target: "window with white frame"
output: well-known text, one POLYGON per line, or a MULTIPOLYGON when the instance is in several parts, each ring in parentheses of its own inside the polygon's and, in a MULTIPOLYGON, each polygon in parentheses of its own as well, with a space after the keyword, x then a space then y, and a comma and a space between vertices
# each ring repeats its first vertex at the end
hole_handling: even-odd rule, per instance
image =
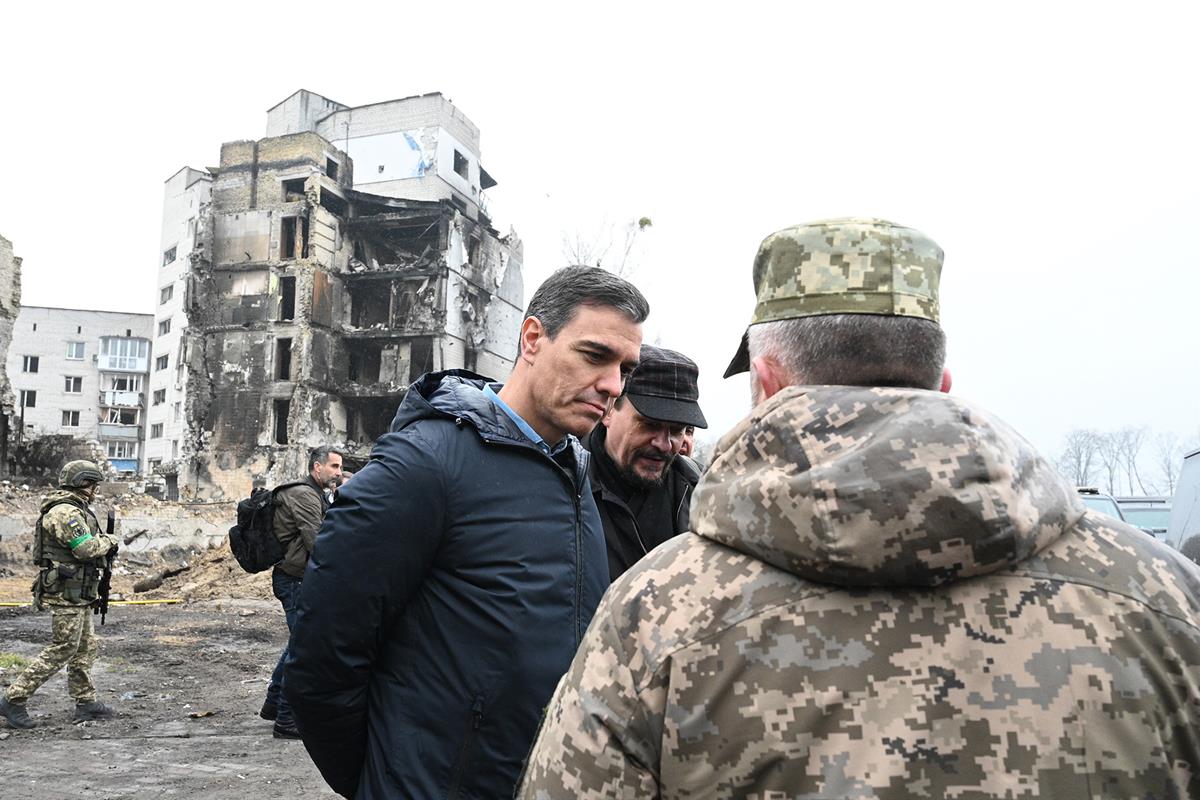
POLYGON ((171 263, 176 259, 177 247, 174 246, 164 252, 162 264, 165 266, 171 263))
POLYGON ((66 357, 69 360, 83 360, 85 353, 85 342, 68 342, 66 357))
POLYGON ((149 342, 143 339, 128 337, 101 337, 101 351, 102 355, 109 358, 109 369, 139 369, 139 360, 147 358, 149 354, 149 342))
POLYGON ((39 370, 39 357, 26 355, 22 357, 22 372, 27 373, 37 373, 39 370))
POLYGON ((137 446, 137 442, 123 441, 111 441, 106 443, 106 452, 108 458, 126 459, 137 458, 138 453, 137 446))
POLYGON ((152 397, 152 405, 159 405, 165 402, 166 389, 154 390, 152 397))
POLYGON ((64 392, 70 394, 78 394, 82 393, 82 377, 78 376, 64 376, 65 381, 64 392))
POLYGON ((62 427, 78 427, 80 423, 80 411, 76 410, 62 410, 62 427))
POLYGON ((162 438, 164 425, 163 423, 153 423, 150 427, 150 438, 155 439, 162 438))
POLYGON ((167 355, 163 355, 156 358, 155 365, 155 371, 161 371, 168 368, 169 356, 167 355))
POLYGON ((104 389, 107 391, 141 391, 142 385, 142 375, 122 375, 106 374, 104 377, 104 389))
POLYGON ((171 328, 171 320, 168 318, 158 322, 158 335, 161 336, 170 332, 171 328))
POLYGON ((20 390, 20 406, 23 408, 32 408, 36 407, 37 394, 35 390, 20 390))
POLYGON ((109 424, 130 425, 137 425, 139 422, 138 409, 132 408, 110 408, 107 411, 104 421, 109 424))
POLYGON ((173 296, 173 284, 160 288, 160 304, 165 304, 171 300, 173 296))

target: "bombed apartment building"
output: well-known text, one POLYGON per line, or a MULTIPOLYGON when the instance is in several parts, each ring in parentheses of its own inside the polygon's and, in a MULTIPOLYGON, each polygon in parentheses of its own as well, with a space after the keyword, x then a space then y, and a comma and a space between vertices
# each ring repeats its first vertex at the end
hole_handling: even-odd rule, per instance
MULTIPOLYGON (((350 461, 365 460, 376 437, 386 432, 408 385, 425 371, 462 367, 502 379, 513 363, 522 311, 521 246, 515 235, 498 236, 480 202, 482 189, 493 182, 478 165, 478 134, 462 136, 464 116, 438 94, 369 107, 374 124, 361 135, 376 139, 369 148, 355 143, 351 125, 335 121, 339 144, 369 154, 370 162, 358 162, 318 132, 323 118, 295 116, 280 136, 223 144, 190 262, 185 285, 187 328, 180 351, 187 373, 185 442, 168 487, 194 497, 230 498, 247 493, 253 482, 272 484, 304 474, 306 450, 320 444, 342 445, 350 461), (417 199, 404 197, 406 180, 388 166, 388 141, 402 148, 417 199), (380 193, 361 190, 356 174, 365 169, 390 178, 380 193), (456 181, 438 178, 448 170, 456 181)), ((302 91, 288 100, 311 102, 318 97, 302 91)))
POLYGON ((20 431, 14 420, 16 407, 14 395, 5 364, 14 329, 14 325, 20 309, 21 291, 21 258, 14 255, 12 242, 0 235, 0 474, 9 474, 10 452, 20 431))

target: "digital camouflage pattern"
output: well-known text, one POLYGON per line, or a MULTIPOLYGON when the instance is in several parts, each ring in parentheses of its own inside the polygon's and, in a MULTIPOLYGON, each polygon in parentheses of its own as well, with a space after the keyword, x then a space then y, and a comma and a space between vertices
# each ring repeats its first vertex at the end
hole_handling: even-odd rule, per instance
POLYGON ((90 484, 102 482, 104 478, 103 474, 94 462, 85 460, 74 460, 64 465, 60 471, 59 478, 59 486, 63 488, 82 488, 90 484))
POLYGON ((753 279, 757 302, 751 324, 823 314, 862 313, 920 317, 937 323, 939 319, 938 289, 943 259, 941 247, 920 232, 885 220, 865 218, 843 218, 798 225, 771 234, 761 243, 754 262, 753 279))
POLYGON ((24 703, 36 690, 61 669, 67 667, 68 694, 79 704, 96 700, 96 691, 89 674, 97 656, 98 646, 90 608, 77 606, 57 606, 52 609, 52 641, 16 678, 5 693, 5 698, 12 703, 24 703))
MULTIPOLYGON (((85 513, 80 507, 68 501, 81 502, 86 506, 87 500, 80 492, 66 489, 52 492, 41 503, 43 536, 69 551, 77 562, 92 562, 97 568, 103 568, 103 558, 114 547, 119 546, 116 537, 102 532, 98 519, 90 510, 85 513)), ((51 586, 45 590, 44 601, 47 605, 90 605, 93 600, 71 601, 61 596, 51 586)))
POLYGON ((1083 509, 1073 491, 1008 427, 961 400, 921 390, 791 386, 760 406, 722 440, 692 502, 692 533, 677 537, 653 552, 611 587, 549 708, 517 796, 524 798, 897 798, 1200 798, 1200 571, 1175 552, 1130 526, 1083 509))
MULTIPOLYGON (((940 277, 944 256, 940 246, 919 231, 884 220, 869 218, 838 218, 793 226, 769 235, 760 245, 753 266, 753 283, 757 301, 751 324, 830 314, 870 314, 917 317, 938 323, 940 277)), ((745 337, 724 377, 749 370, 748 343, 745 337)))

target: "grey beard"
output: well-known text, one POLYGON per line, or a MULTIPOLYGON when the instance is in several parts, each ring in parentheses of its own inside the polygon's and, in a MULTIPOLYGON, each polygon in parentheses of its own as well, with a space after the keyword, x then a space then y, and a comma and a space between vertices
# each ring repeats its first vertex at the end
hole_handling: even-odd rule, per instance
MULTIPOLYGON (((621 465, 618 470, 621 477, 629 486, 645 491, 659 488, 664 484, 666 476, 675 457, 671 456, 664 464, 663 468, 658 477, 653 479, 648 479, 639 474, 629 465, 621 465)), ((634 454, 635 459, 638 454, 634 454)))

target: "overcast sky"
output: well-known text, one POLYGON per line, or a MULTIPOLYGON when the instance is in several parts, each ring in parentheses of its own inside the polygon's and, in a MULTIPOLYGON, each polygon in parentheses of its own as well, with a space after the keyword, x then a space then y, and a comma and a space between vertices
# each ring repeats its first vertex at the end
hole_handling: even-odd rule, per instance
POLYGON ((643 215, 654 223, 636 243, 634 278, 653 304, 645 340, 681 350, 701 364, 701 401, 715 435, 726 431, 748 410, 748 380, 719 378, 754 307, 749 267, 760 239, 783 226, 835 215, 879 215, 923 230, 946 250, 941 306, 957 393, 989 407, 1049 453, 1071 427, 1145 426, 1190 437, 1200 431, 1197 311, 1200 307, 1200 131, 1196 5, 1141 3, 1098 12, 1099 4, 993 4, 833 3, 654 4, 596 3, 590 13, 568 4, 409 4, 208 2, 123 12, 110 4, 22 4, 3 14, 0 230, 24 260, 24 304, 153 312, 164 181, 181 167, 215 165, 222 141, 263 138, 268 108, 302 87, 352 106, 439 90, 481 128, 482 162, 499 183, 488 195, 499 231, 514 227, 524 242, 526 295, 563 260, 563 234, 600 239, 643 215))

